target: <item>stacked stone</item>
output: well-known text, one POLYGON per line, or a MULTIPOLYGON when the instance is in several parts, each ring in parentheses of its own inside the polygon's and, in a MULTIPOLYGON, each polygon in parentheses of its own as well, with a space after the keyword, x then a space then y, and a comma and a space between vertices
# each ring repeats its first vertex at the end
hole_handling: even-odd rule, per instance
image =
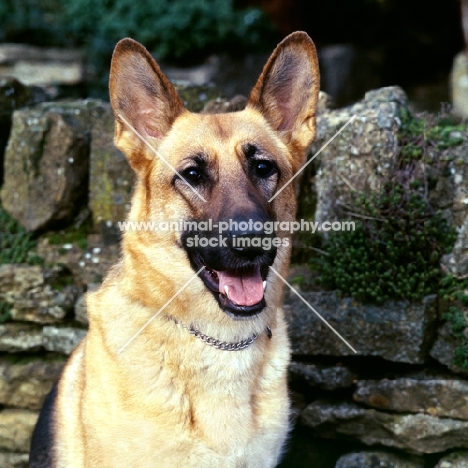
MULTIPOLYGON (((88 248, 84 250, 73 244, 51 246, 46 235, 41 236, 37 253, 44 258, 44 266, 0 265, 0 300, 10 308, 10 319, 0 325, 0 467, 26 467, 30 435, 45 396, 58 377, 66 359, 85 334, 87 321, 84 292, 95 287, 118 257, 118 246, 102 242, 102 226, 112 226, 126 217, 134 177, 125 159, 113 146, 113 117, 109 105, 100 101, 89 100, 65 103, 45 103, 15 112, 11 134, 5 155, 5 181, 2 191, 2 205, 29 231, 44 231, 73 217, 84 202, 92 213, 96 234, 88 237, 88 248)), ((332 439, 354 443, 358 449, 334 454, 337 468, 417 468, 428 465, 430 459, 437 468, 466 468, 468 443, 468 373, 453 364, 454 350, 461 345, 442 318, 443 304, 437 296, 429 296, 419 303, 389 301, 379 306, 360 303, 331 291, 313 291, 303 288, 302 296, 315 311, 291 293, 285 296, 293 354, 290 372, 298 424, 305 426, 314 440, 332 439), (341 338, 323 322, 317 312, 340 334, 341 338)), ((321 150, 315 172, 307 173, 302 181, 305 189, 316 194, 315 221, 340 220, 338 206, 349 202, 350 187, 360 191, 377 190, 382 179, 388 176, 398 149, 397 133, 400 127, 399 112, 409 104, 401 88, 391 87, 367 93, 363 100, 348 108, 333 110, 327 108, 328 99, 322 94, 317 124, 318 136, 310 154, 321 150), (348 126, 332 141, 323 147, 348 121, 348 126)), ((444 259, 444 267, 458 277, 468 273, 467 250, 468 180, 465 176, 467 153, 465 144, 450 150, 453 154, 444 178, 438 181, 433 197, 460 231, 454 251, 444 259)), ((208 111, 238 110, 245 102, 230 105, 219 100, 208 107, 208 111)), ((206 100, 206 92, 196 93, 200 101, 206 100)))

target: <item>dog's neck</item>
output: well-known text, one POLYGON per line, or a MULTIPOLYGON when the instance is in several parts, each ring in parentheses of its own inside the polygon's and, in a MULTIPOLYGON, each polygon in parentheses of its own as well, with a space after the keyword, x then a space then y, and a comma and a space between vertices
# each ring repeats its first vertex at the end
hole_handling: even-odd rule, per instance
MULTIPOLYGON (((187 326, 174 318, 172 319, 175 323, 185 329, 191 334, 195 337, 199 338, 205 343, 217 349, 227 351, 239 351, 247 348, 255 342, 259 335, 254 333, 252 336, 244 340, 236 342, 224 342, 204 334, 200 331, 196 329, 192 326, 187 326)), ((270 340, 272 336, 271 328, 267 325, 265 332, 270 340)))

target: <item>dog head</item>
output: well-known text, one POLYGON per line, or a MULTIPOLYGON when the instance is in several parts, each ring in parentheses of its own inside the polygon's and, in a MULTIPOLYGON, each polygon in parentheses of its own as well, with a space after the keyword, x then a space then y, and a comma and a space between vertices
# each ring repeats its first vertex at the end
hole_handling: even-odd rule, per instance
POLYGON ((305 151, 315 136, 315 115, 319 86, 318 64, 314 45, 306 33, 298 32, 292 34, 280 43, 266 64, 243 111, 224 114, 195 114, 187 111, 174 88, 145 47, 130 39, 124 39, 117 44, 112 61, 110 80, 111 103, 116 117, 115 145, 125 153, 138 178, 129 219, 150 222, 178 223, 179 229, 146 231, 141 234, 140 251, 135 254, 152 269, 157 262, 154 251, 164 245, 164 252, 172 251, 175 264, 189 263, 194 271, 198 271, 204 287, 222 310, 235 319, 249 318, 260 313, 266 305, 264 290, 272 264, 282 274, 286 273, 290 249, 289 234, 268 228, 276 222, 294 220, 296 207, 294 188, 290 181, 305 161, 305 151))

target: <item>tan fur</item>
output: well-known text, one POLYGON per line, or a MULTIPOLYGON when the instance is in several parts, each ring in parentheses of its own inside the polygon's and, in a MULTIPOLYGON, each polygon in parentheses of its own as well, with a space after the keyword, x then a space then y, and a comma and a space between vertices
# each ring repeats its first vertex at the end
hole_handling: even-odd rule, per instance
MULTIPOLYGON (((289 405, 286 381, 289 352, 287 332, 281 304, 283 286, 281 280, 270 271, 265 296, 268 308, 250 320, 233 320, 222 311, 201 280, 195 279, 119 355, 118 350, 195 274, 180 243, 179 232, 125 232, 123 239, 121 260, 109 273, 100 289, 88 295, 87 303, 90 327, 86 338, 74 352, 59 383, 56 416, 55 468, 204 468, 269 468, 277 465, 289 428, 289 405), (236 342, 258 333, 260 337, 248 349, 232 352, 215 349, 190 334, 170 317, 223 341, 236 342), (272 339, 265 332, 266 326, 271 327, 272 339)), ((255 87, 245 110, 231 114, 199 115, 186 111, 174 89, 147 51, 136 42, 126 38, 117 45, 112 62, 110 85, 111 100, 116 116, 115 143, 127 156, 138 177, 129 220, 185 219, 191 216, 216 218, 222 209, 221 200, 231 199, 240 204, 251 188, 244 167, 242 146, 253 139, 276 160, 282 175, 274 186, 266 189, 265 199, 282 187, 304 162, 305 150, 315 136, 315 111, 319 82, 317 61, 313 44, 305 33, 295 33, 284 40, 273 53, 255 87), (199 151, 209 155, 209 165, 217 175, 213 189, 202 192, 208 203, 204 203, 181 181, 173 181, 174 172, 142 142, 126 124, 128 120, 174 168, 183 169, 184 158, 199 151)), ((277 220, 294 220, 296 205, 292 183, 271 204, 277 220)), ((287 273, 290 247, 279 247, 273 266, 284 277, 287 273)))

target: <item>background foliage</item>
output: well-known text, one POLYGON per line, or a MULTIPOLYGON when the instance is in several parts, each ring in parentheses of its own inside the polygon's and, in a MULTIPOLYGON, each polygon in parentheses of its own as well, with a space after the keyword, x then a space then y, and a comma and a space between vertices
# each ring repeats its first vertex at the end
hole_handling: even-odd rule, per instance
POLYGON ((0 205, 0 264, 13 263, 23 263, 28 261, 28 252, 35 246, 35 242, 30 234, 25 231, 0 205))
POLYGON ((0 4, 0 41, 25 42, 41 45, 87 46, 90 61, 99 73, 107 69, 110 55, 116 42, 123 37, 131 37, 144 44, 160 60, 187 65, 198 62, 212 53, 221 52, 237 54, 249 51, 269 50, 275 37, 274 28, 259 8, 234 9, 232 0, 161 0, 145 2, 136 2, 132 0, 75 0, 71 2, 64 0, 3 0, 0 4))
POLYGON ((101 86, 97 88, 97 96, 101 97, 101 90, 106 96, 109 64, 112 51, 117 41, 125 37, 131 37, 142 43, 160 60, 179 65, 192 65, 215 53, 241 54, 247 51, 253 52, 270 50, 275 42, 276 34, 273 26, 259 8, 234 9, 232 0, 155 0, 144 2, 136 2, 132 0, 1 0, 0 5, 0 41, 15 42, 25 42, 37 45, 77 46, 86 48, 88 60, 101 86))
POLYGON ((440 159, 441 151, 462 144, 461 132, 467 128, 456 124, 444 116, 434 119, 411 115, 407 110, 403 110, 400 117, 402 124, 398 135, 399 149, 395 166, 389 178, 383 180, 380 192, 367 194, 352 192, 352 203, 345 207, 345 215, 356 218, 356 231, 340 231, 324 239, 323 253, 318 260, 312 259, 312 265, 320 271, 324 284, 360 300, 380 303, 393 298, 417 301, 426 295, 438 293, 442 273, 439 266, 442 255, 451 251, 456 238, 456 231, 444 218, 441 212, 428 198, 428 189, 433 187, 439 176, 439 172, 444 165, 440 159), (418 170, 421 163, 426 164, 427 172, 418 170))

